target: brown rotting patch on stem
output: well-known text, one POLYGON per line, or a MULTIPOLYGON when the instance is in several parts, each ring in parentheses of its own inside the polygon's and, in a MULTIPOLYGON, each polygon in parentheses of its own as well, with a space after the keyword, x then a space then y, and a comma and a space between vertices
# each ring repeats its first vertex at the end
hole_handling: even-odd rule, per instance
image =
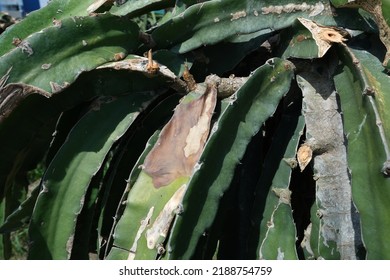
POLYGON ((190 100, 185 97, 176 108, 174 114, 171 119, 163 129, 156 144, 145 160, 143 167, 145 172, 152 177, 153 183, 156 188, 167 186, 175 180, 181 177, 186 177, 191 175, 195 166, 198 161, 209 133, 211 118, 215 107, 217 95, 217 90, 215 85, 207 85, 204 93, 197 98, 190 100))

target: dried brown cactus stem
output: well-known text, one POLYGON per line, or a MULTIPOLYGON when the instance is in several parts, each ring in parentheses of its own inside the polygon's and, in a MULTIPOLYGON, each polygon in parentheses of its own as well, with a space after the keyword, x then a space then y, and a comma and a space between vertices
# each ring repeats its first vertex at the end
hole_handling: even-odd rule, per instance
POLYGON ((156 74, 159 70, 160 69, 159 64, 155 61, 153 60, 152 55, 152 49, 148 49, 150 50, 147 52, 148 63, 146 67, 147 72, 150 74, 156 74))

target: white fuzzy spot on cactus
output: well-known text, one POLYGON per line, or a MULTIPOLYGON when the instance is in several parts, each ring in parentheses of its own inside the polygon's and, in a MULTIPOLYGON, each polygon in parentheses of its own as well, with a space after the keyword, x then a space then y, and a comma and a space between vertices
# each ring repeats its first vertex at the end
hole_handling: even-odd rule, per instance
POLYGON ((88 43, 84 40, 82 40, 82 44, 83 46, 87 46, 88 43))
POLYGON ((237 94, 235 93, 231 95, 228 100, 228 104, 231 106, 232 105, 236 102, 237 98, 237 94))
POLYGON ((284 253, 280 247, 278 247, 277 261, 278 260, 284 260, 285 253, 284 255, 284 253))
POLYGON ((67 82, 65 82, 61 85, 55 82, 50 81, 50 84, 49 82, 51 89, 52 93, 57 93, 68 87, 71 84, 67 82))
POLYGON ((253 14, 257 17, 259 14, 257 10, 254 10, 253 14))
POLYGON ((214 23, 217 23, 221 20, 217 17, 215 18, 214 19, 214 23))
POLYGON ((282 203, 290 205, 291 201, 291 191, 289 189, 283 188, 272 188, 273 193, 279 198, 279 202, 282 203))
POLYGON ((283 13, 305 12, 310 12, 308 16, 313 17, 321 13, 325 8, 324 4, 322 2, 318 2, 318 3, 314 5, 310 5, 304 2, 301 4, 295 4, 279 5, 275 5, 277 6, 272 5, 265 7, 262 8, 262 14, 277 14, 279 15, 283 13))
POLYGON ((305 249, 311 256, 312 257, 314 257, 314 253, 311 247, 310 241, 311 237, 312 223, 310 223, 304 231, 304 237, 301 243, 301 247, 305 249))
POLYGON ((49 63, 47 64, 43 64, 41 65, 41 69, 46 70, 48 70, 51 66, 51 64, 49 63))
POLYGON ((30 44, 26 41, 22 41, 18 46, 21 50, 23 53, 27 53, 29 57, 30 56, 34 54, 34 52, 30 44))
POLYGON ((194 173, 198 171, 199 169, 200 171, 200 169, 203 164, 204 163, 199 162, 195 164, 193 170, 194 173))
POLYGON ((269 220, 271 221, 267 221, 267 228, 274 228, 275 224, 274 226, 273 220, 269 220))
POLYGON ((53 18, 52 22, 54 23, 52 24, 58 28, 61 28, 62 26, 62 21, 60 20, 55 19, 57 18, 53 18))
POLYGON ((69 260, 70 258, 73 246, 74 238, 74 234, 72 234, 68 239, 66 243, 66 250, 68 258, 69 260))
POLYGON ((180 204, 185 193, 186 188, 186 184, 183 184, 173 195, 165 205, 161 212, 159 214, 151 227, 146 232, 147 247, 150 249, 154 249, 159 244, 166 238, 171 224, 178 208, 180 204))
POLYGON ((180 203, 176 208, 174 212, 176 215, 180 215, 184 212, 184 208, 182 204, 180 203))
POLYGON ((275 65, 275 62, 273 58, 269 59, 266 61, 266 65, 267 64, 273 67, 274 69, 275 65))
POLYGON ((46 185, 47 182, 45 181, 43 181, 41 187, 41 189, 40 194, 47 193, 48 193, 49 190, 48 189, 46 185))
POLYGON ((148 212, 146 217, 141 222, 140 228, 138 230, 134 241, 131 248, 130 247, 130 252, 128 258, 128 260, 133 260, 135 257, 135 253, 136 255, 138 241, 148 225, 149 225, 151 217, 152 217, 154 211, 154 207, 151 207, 148 212))
POLYGON ((245 10, 241 10, 243 11, 238 11, 234 13, 231 13, 232 19, 231 17, 231 21, 232 21, 242 18, 247 16, 245 15, 247 15, 245 10))
POLYGON ((213 126, 211 130, 211 131, 210 135, 215 133, 218 129, 218 123, 216 122, 213 126))

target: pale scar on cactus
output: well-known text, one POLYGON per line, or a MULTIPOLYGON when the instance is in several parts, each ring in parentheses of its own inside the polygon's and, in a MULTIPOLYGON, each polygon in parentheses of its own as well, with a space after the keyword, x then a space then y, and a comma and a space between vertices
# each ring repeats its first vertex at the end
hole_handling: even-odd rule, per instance
POLYGON ((301 171, 303 171, 310 162, 311 161, 313 152, 311 147, 309 145, 305 144, 298 149, 297 156, 298 163, 301 171))
POLYGON ((267 14, 273 14, 292 13, 301 11, 308 12, 309 12, 309 16, 312 17, 317 15, 321 13, 325 8, 324 4, 321 2, 317 3, 313 5, 307 4, 305 2, 301 4, 294 4, 292 3, 284 5, 274 5, 263 7, 261 10, 262 14, 266 15, 267 14))
POLYGON ((335 28, 323 26, 318 24, 313 21, 306 19, 302 18, 298 18, 299 22, 307 28, 310 32, 318 47, 318 57, 323 57, 329 49, 334 43, 345 44, 343 43, 347 40, 343 37, 348 34, 346 31, 338 30, 335 28))
MULTIPOLYGON (((154 221, 150 228, 146 232, 147 246, 149 249, 153 249, 157 247, 159 241, 163 242, 168 235, 170 227, 175 215, 177 214, 177 210, 182 200, 186 190, 186 185, 184 184, 178 189, 165 205, 162 210, 154 221)), ((162 253, 158 252, 160 254, 162 253)))
POLYGON ((144 232, 146 228, 149 224, 154 211, 154 207, 152 206, 149 210, 146 216, 141 222, 141 224, 138 230, 134 241, 132 246, 131 246, 129 254, 127 259, 130 260, 134 259, 137 251, 137 245, 139 240, 144 232))

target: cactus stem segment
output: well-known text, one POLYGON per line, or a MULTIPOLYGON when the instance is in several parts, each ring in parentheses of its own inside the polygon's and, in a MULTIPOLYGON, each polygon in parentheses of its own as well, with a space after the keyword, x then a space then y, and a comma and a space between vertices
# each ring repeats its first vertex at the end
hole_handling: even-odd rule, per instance
POLYGON ((129 253, 128 260, 132 260, 135 258, 137 247, 138 242, 141 237, 142 233, 144 232, 146 228, 149 224, 154 211, 154 207, 151 207, 149 210, 147 215, 144 220, 141 221, 141 224, 138 230, 134 241, 129 253))
POLYGON ((368 79, 361 65, 359 60, 350 49, 346 45, 342 45, 343 50, 346 55, 352 60, 353 67, 354 67, 357 74, 361 83, 363 90, 362 94, 365 95, 374 95, 375 93, 374 89, 371 87, 368 79))
POLYGON ((390 151, 383 126, 382 123, 378 109, 372 96, 368 96, 371 105, 375 115, 376 120, 376 124, 378 128, 380 137, 382 142, 383 146, 386 156, 386 160, 383 165, 382 172, 385 176, 390 176, 390 151))
MULTIPOLYGON (((174 194, 165 205, 161 212, 160 212, 150 228, 146 232, 147 246, 150 250, 156 248, 158 252, 161 247, 159 241, 161 241, 167 237, 169 229, 175 215, 175 211, 181 202, 186 190, 186 184, 183 184, 174 194)), ((162 254, 159 251, 158 254, 162 254)))
POLYGON ((358 7, 363 9, 372 15, 378 27, 380 35, 380 39, 385 46, 387 50, 385 57, 383 61, 383 66, 388 66, 390 59, 390 28, 386 21, 386 19, 383 15, 382 6, 383 1, 379 0, 373 0, 369 1, 361 0, 357 0, 347 4, 344 6, 354 8, 358 7))
POLYGON ((367 96, 367 97, 375 115, 376 123, 386 156, 386 160, 383 165, 381 172, 386 176, 390 176, 390 149, 388 145, 387 139, 380 115, 377 106, 375 102, 375 91, 370 82, 366 74, 363 69, 359 60, 349 48, 344 44, 343 49, 344 51, 349 57, 352 61, 352 64, 357 74, 362 85, 363 90, 362 94, 367 96))

